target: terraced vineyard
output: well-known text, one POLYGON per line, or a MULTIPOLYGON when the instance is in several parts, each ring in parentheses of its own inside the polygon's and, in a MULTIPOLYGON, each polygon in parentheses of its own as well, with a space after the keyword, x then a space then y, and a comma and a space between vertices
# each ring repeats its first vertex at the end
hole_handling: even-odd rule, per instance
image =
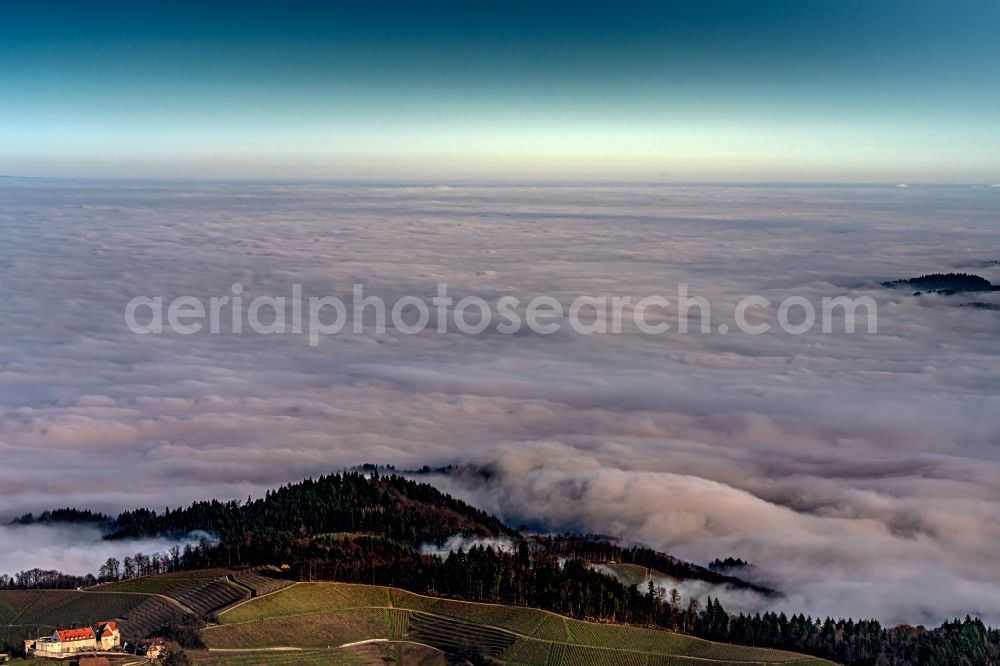
POLYGON ((558 658, 553 661, 553 651, 557 651, 560 655, 565 644, 528 639, 519 639, 506 650, 499 658, 505 662, 519 664, 556 664, 560 663, 558 658))
POLYGON ((445 617, 412 611, 409 622, 411 639, 452 654, 497 658, 518 640, 518 636, 510 631, 449 617, 445 617))
POLYGON ((230 583, 225 579, 210 581, 204 585, 177 597, 177 600, 200 615, 209 616, 248 597, 246 591, 230 583))
POLYGON ((130 638, 134 641, 147 636, 163 626, 179 620, 183 617, 184 613, 173 604, 162 598, 151 595, 142 595, 142 602, 127 612, 121 623, 121 630, 123 635, 130 638))
POLYGON ((0 625, 0 652, 4 651, 5 646, 9 649, 16 649, 22 646, 24 640, 35 638, 39 636, 50 635, 55 631, 55 627, 44 625, 0 625))
POLYGON ((391 601, 394 606, 432 614, 463 619, 468 621, 491 626, 499 626, 521 635, 552 641, 565 641, 569 638, 564 620, 561 616, 528 608, 487 604, 477 604, 423 596, 396 589, 391 589, 391 601))
POLYGON ((40 609, 37 604, 19 618, 18 622, 41 623, 62 627, 83 626, 102 619, 115 618, 123 618, 144 599, 137 595, 126 595, 110 593, 103 594, 78 593, 71 597, 40 609))
POLYGON ((211 581, 226 577, 232 573, 226 569, 207 569, 180 572, 141 577, 100 585, 91 589, 103 591, 130 592, 153 594, 159 594, 175 598, 180 595, 193 590, 211 581))
POLYGON ((40 593, 34 590, 9 590, 5 591, 0 591, 0 624, 13 624, 16 619, 23 611, 27 607, 36 600, 40 593))
POLYGON ((410 619, 411 613, 405 610, 397 609, 389 609, 389 633, 388 635, 391 640, 399 640, 408 636, 410 632, 410 619))
POLYGON ((219 615, 220 625, 204 630, 203 639, 210 648, 219 649, 296 647, 314 649, 373 639, 410 640, 454 654, 489 658, 512 665, 533 666, 613 665, 666 666, 705 664, 771 664, 813 666, 829 662, 783 651, 715 643, 666 631, 578 621, 539 610, 432 598, 384 587, 327 583, 300 583, 263 598, 251 600, 219 615))
POLYGON ((79 593, 71 590, 56 590, 52 591, 30 590, 23 591, 8 591, 0 592, 0 596, 5 600, 11 612, 7 624, 33 624, 37 622, 34 618, 44 615, 48 609, 56 609, 72 599, 79 593))
MULTIPOLYGON (((38 637, 59 628, 89 625, 101 620, 114 619, 121 620, 123 634, 134 639, 145 636, 183 614, 179 608, 159 597, 130 593, 95 591, 49 590, 31 590, 27 591, 0 591, 0 617, 5 625, 21 627, 44 627, 40 634, 33 628, 29 633, 36 634, 25 638, 38 637)), ((24 633, 20 629, 14 630, 7 627, 7 633, 24 633)))
POLYGON ((257 597, 272 593, 291 585, 291 581, 270 570, 265 569, 260 571, 248 570, 236 572, 232 575, 232 579, 240 585, 249 588, 252 597, 257 597))
POLYGON ((16 612, 12 615, 7 611, 7 624, 39 624, 66 627, 84 625, 98 620, 124 617, 145 599, 140 595, 109 593, 96 593, 65 590, 46 590, 44 591, 29 591, 25 593, 11 592, 0 593, 4 597, 8 607, 16 612))
POLYGON ((4 597, 0 596, 0 624, 6 624, 12 621, 16 615, 16 611, 4 597))
POLYGON ((182 572, 137 578, 99 586, 95 590, 163 595, 172 598, 195 613, 204 616, 209 616, 250 596, 247 590, 228 581, 228 577, 232 573, 224 568, 198 571, 182 572))

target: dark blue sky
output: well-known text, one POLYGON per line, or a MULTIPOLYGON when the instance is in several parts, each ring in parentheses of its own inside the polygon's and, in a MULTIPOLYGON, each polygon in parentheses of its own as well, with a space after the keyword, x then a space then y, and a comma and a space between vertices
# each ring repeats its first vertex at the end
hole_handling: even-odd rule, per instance
POLYGON ((802 2, 578 3, 470 5, 466 3, 349 4, 291 3, 22 3, 0 9, 0 173, 48 175, 274 176, 279 177, 579 177, 680 180, 726 179, 990 181, 1000 179, 1000 39, 1000 2, 802 2))

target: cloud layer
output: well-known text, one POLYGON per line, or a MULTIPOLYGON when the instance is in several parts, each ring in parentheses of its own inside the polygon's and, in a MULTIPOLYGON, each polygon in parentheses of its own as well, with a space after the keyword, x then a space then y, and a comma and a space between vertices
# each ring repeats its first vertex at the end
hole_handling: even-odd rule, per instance
POLYGON ((142 553, 148 556, 158 553, 166 554, 171 546, 176 545, 182 549, 189 544, 195 547, 200 542, 199 535, 192 535, 188 538, 176 540, 157 538, 153 539, 105 541, 99 529, 86 525, 53 525, 33 524, 28 526, 12 525, 0 526, 0 543, 3 547, 0 563, 4 566, 0 573, 14 574, 18 572, 33 569, 54 570, 73 575, 97 574, 102 564, 109 558, 115 558, 121 561, 126 557, 142 553))
MULTIPOLYGON (((162 508, 205 497, 242 498, 281 483, 363 462, 411 465, 465 462, 495 469, 493 481, 461 477, 438 480, 456 493, 512 520, 550 529, 582 529, 647 543, 700 562, 730 555, 752 560, 759 575, 789 592, 783 608, 825 614, 874 615, 885 621, 933 621, 969 611, 1000 624, 1000 595, 993 565, 1000 538, 998 319, 995 311, 956 307, 962 298, 885 291, 881 279, 962 269, 1000 281, 999 197, 989 188, 487 187, 361 187, 342 185, 154 185, 11 181, 0 184, 0 436, 2 517, 70 504, 111 512, 140 505, 162 508), (312 349, 304 336, 135 336, 124 327, 123 306, 135 295, 224 295, 237 280, 253 295, 287 295, 295 282, 310 294, 349 297, 352 282, 390 299, 409 294, 430 297, 439 281, 454 295, 501 296, 674 295, 679 282, 712 301, 713 322, 726 322, 741 296, 872 296, 879 305, 879 335, 642 335, 633 330, 614 336, 401 335, 337 336, 312 349)), ((0 533, 0 572, 18 566, 7 556, 9 535, 0 533)))

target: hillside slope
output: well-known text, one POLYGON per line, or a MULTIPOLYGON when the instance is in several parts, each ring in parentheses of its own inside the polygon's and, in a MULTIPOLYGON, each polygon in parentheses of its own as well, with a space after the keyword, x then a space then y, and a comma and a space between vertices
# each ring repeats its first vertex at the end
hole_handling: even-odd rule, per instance
POLYGON ((497 663, 528 666, 555 664, 703 664, 707 661, 718 664, 828 664, 824 661, 789 652, 716 643, 665 631, 581 621, 530 608, 473 603, 428 597, 389 587, 328 583, 300 583, 279 592, 240 604, 219 615, 219 625, 206 628, 201 635, 215 664, 224 653, 218 650, 274 650, 278 648, 327 649, 367 640, 411 641, 428 645, 450 654, 497 663))
POLYGON ((169 600, 157 595, 117 591, 33 590, 0 590, 0 653, 5 649, 20 648, 23 640, 49 634, 58 629, 92 625, 100 621, 119 620, 123 636, 134 642, 183 617, 185 613, 183 609, 169 600))

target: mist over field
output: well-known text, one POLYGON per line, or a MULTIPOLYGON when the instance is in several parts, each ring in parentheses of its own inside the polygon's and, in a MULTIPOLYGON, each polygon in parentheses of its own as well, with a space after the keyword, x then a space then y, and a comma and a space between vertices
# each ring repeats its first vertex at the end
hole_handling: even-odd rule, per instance
POLYGON ((96 574, 108 558, 122 559, 141 553, 148 556, 158 553, 165 555, 174 544, 183 549, 186 545, 197 546, 202 538, 212 540, 210 534, 193 534, 181 539, 156 538, 129 540, 104 540, 102 531, 93 525, 53 525, 34 524, 30 525, 0 525, 0 545, 4 546, 0 561, 3 565, 2 573, 13 575, 19 572, 33 569, 54 570, 73 575, 96 574))
MULTIPOLYGON (((653 546, 701 564, 726 555, 753 561, 755 579, 779 587, 788 596, 764 602, 782 610, 927 623, 969 613, 1000 624, 996 547, 1000 540, 1000 314, 968 302, 1000 303, 999 293, 945 296, 882 288, 881 281, 936 272, 969 272, 1000 282, 1000 191, 986 187, 488 186, 431 186, 98 182, 4 179, 0 187, 0 519, 68 505, 108 512, 141 506, 162 510, 202 498, 242 499, 283 483, 361 463, 468 466, 430 481, 517 526, 600 533, 653 546), (389 300, 410 294, 429 300, 441 282, 455 298, 552 295, 567 303, 579 295, 663 296, 674 302, 679 283, 712 302, 712 333, 646 335, 628 326, 621 335, 537 334, 342 333, 310 346, 306 335, 134 335, 124 323, 125 304, 135 296, 225 296, 238 281, 245 296, 291 296, 292 283, 302 284, 306 295, 350 297, 352 283, 389 300), (736 301, 752 293, 772 299, 870 296, 878 305, 878 332, 841 333, 790 335, 776 327, 776 307, 753 315, 774 325, 766 335, 741 334, 732 324, 736 301)), ((0 530, 0 573, 31 564, 12 527, 0 530)), ((40 558, 37 566, 69 567, 72 559, 40 558)))

